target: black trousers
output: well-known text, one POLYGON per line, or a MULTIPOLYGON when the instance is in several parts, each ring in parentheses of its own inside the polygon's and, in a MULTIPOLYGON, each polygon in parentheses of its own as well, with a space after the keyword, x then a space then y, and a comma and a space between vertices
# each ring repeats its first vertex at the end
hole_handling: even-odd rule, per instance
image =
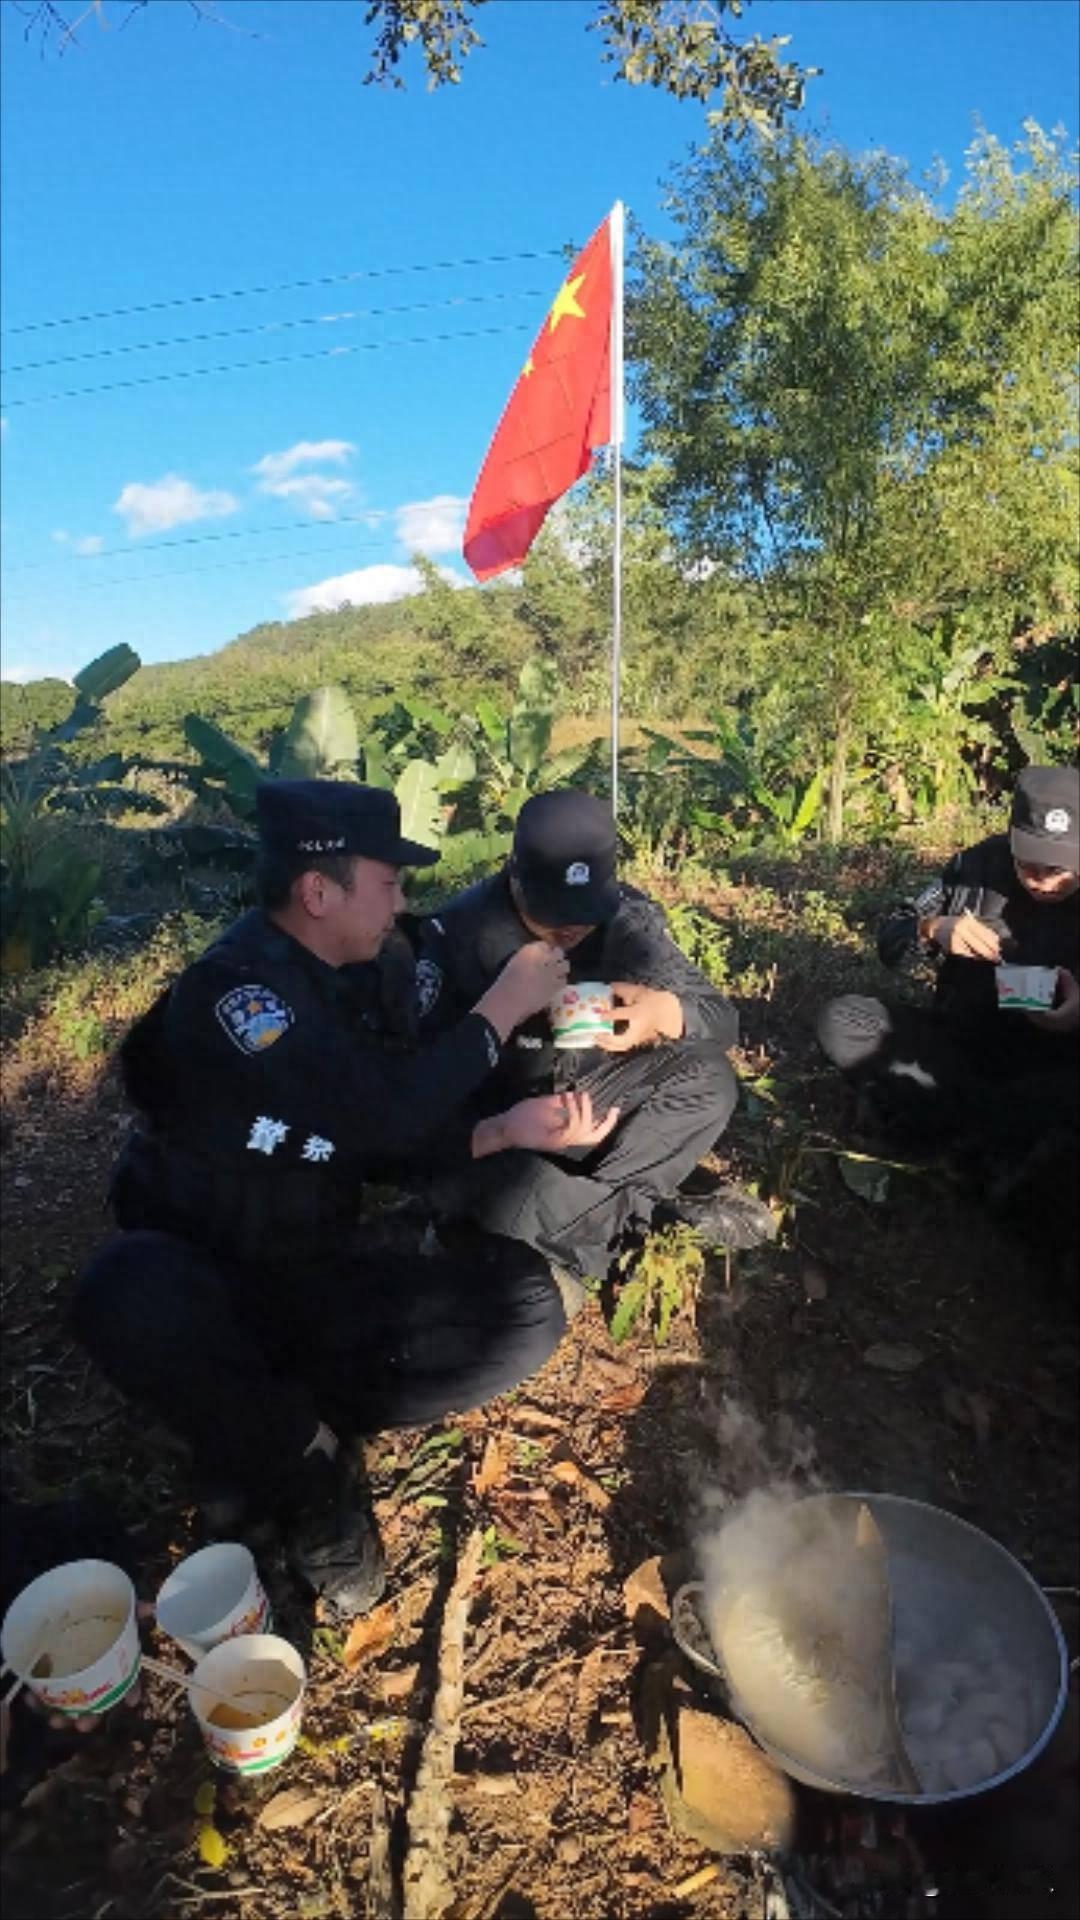
POLYGON ((358 1255, 337 1268, 289 1274, 254 1273, 228 1267, 173 1234, 143 1230, 117 1234, 95 1254, 82 1274, 73 1309, 75 1332, 113 1385, 189 1443, 202 1480, 241 1491, 267 1511, 288 1496, 301 1458, 322 1419, 342 1436, 431 1422, 451 1410, 464 1412, 511 1388, 544 1364, 566 1328, 561 1298, 545 1262, 524 1246, 472 1234, 464 1251, 372 1259, 358 1255))
POLYGON ((617 1104, 621 1117, 615 1132, 594 1151, 555 1157, 517 1151, 492 1156, 436 1183, 433 1198, 447 1213, 467 1216, 487 1231, 520 1241, 578 1276, 603 1276, 623 1233, 648 1227, 658 1202, 670 1197, 728 1125, 738 1097, 735 1075, 719 1042, 692 1038, 620 1056, 590 1051, 574 1084, 591 1095, 597 1113, 617 1104))

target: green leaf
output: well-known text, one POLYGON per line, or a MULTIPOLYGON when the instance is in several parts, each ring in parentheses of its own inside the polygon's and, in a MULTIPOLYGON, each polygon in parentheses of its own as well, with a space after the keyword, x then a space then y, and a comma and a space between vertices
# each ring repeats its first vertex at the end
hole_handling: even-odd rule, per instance
POLYGON ((353 774, 359 753, 359 745, 355 715, 347 694, 341 685, 326 685, 315 689, 297 701, 283 740, 278 766, 281 777, 289 779, 336 777, 353 774))
POLYGON ((817 772, 807 786, 792 821, 790 830, 793 837, 801 837, 813 822, 821 806, 826 778, 826 770, 822 769, 817 772))
POLYGON ((861 1198, 873 1204, 882 1204, 888 1197, 890 1181, 889 1168, 869 1160, 855 1160, 840 1156, 838 1163, 841 1177, 848 1188, 861 1198))
POLYGON ((98 656, 75 676, 72 683, 78 694, 91 703, 98 703, 127 682, 141 666, 140 656, 126 643, 120 643, 98 656))
POLYGON ((490 745, 501 751, 505 746, 506 736, 506 720, 494 702, 486 696, 482 695, 477 698, 474 707, 474 714, 490 745))
POLYGON ((476 777, 477 769, 475 756, 466 744, 460 741, 453 744, 436 759, 435 765, 442 791, 462 786, 476 777))
POLYGON ((363 747, 363 778, 366 784, 386 790, 392 790, 394 782, 388 763, 387 753, 381 742, 372 737, 363 747))
POLYGON ((243 748, 214 723, 193 712, 184 716, 183 729, 185 737, 210 770, 223 776, 249 774, 253 782, 262 777, 263 770, 253 755, 243 748))
POLYGON ((442 831, 438 774, 434 765, 427 760, 415 759, 410 762, 396 783, 394 790, 401 810, 401 829, 403 836, 427 847, 436 847, 440 842, 442 831))
POLYGON ((609 1325, 609 1332, 614 1344, 620 1344, 625 1340, 642 1311, 646 1296, 645 1281, 634 1279, 626 1283, 620 1291, 609 1325))

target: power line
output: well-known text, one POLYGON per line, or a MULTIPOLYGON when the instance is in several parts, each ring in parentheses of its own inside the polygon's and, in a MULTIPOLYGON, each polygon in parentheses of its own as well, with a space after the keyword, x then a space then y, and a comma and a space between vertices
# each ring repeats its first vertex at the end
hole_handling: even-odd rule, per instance
POLYGON ((62 390, 42 395, 4 400, 6 409, 46 404, 57 401, 91 396, 178 380, 185 380, 260 367, 270 367, 330 357, 346 357, 356 353, 422 345, 449 343, 531 330, 523 324, 408 337, 399 340, 364 342, 284 356, 275 356, 138 377, 86 388, 62 390))
POLYGON ((496 291, 452 297, 442 300, 354 310, 335 314, 274 320, 250 326, 214 330, 156 340, 121 344, 0 368, 0 373, 9 376, 130 353, 182 347, 216 340, 349 322, 365 318, 394 316, 478 304, 524 299, 539 300, 545 297, 543 290, 528 289, 519 291, 496 291))
MULTIPOLYGON (((307 559, 324 554, 377 552, 382 549, 382 542, 352 542, 317 548, 299 548, 187 568, 173 569, 157 573, 138 573, 102 581, 79 583, 78 592, 108 591, 121 586, 165 579, 183 579, 203 573, 269 564, 282 559, 299 558, 307 559)), ((7 605, 38 598, 33 590, 21 593, 3 595, 7 605)), ((386 565, 401 565, 401 562, 387 561, 386 565)))
MULTIPOLYGON (((67 559, 84 562, 90 562, 114 556, 135 553, 143 554, 166 549, 276 534, 297 530, 315 530, 327 523, 306 519, 290 522, 279 522, 263 527, 232 529, 147 543, 135 542, 86 554, 62 553, 44 561, 18 563, 5 569, 7 573, 38 570, 55 565, 58 560, 67 559)), ((334 516, 334 525, 369 524, 373 517, 373 510, 362 514, 334 516)))
POLYGON ((485 256, 468 256, 457 259, 363 269, 287 282, 212 291, 133 305, 60 317, 51 317, 0 330, 11 337, 41 330, 144 314, 212 302, 318 288, 363 280, 466 268, 473 268, 566 257, 562 247, 485 256))

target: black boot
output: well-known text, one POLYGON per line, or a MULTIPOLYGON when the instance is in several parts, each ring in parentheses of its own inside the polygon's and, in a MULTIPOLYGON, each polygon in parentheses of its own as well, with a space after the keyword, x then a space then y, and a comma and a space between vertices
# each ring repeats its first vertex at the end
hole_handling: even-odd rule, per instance
POLYGON ((386 1584, 385 1560, 363 1465, 342 1446, 332 1461, 321 1449, 306 1455, 302 1464, 300 1482, 283 1522, 287 1554, 294 1572, 340 1616, 350 1617, 368 1612, 380 1600, 386 1584))
POLYGON ((663 1208, 661 1221, 670 1219, 694 1228, 707 1240, 732 1251, 745 1250, 775 1239, 779 1224, 766 1204, 734 1184, 724 1184, 703 1195, 679 1194, 663 1208))

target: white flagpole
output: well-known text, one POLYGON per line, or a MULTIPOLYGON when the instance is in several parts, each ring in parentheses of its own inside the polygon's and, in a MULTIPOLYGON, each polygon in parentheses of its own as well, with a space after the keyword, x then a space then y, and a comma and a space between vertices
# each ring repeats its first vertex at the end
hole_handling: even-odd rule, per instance
POLYGON ((612 601, 611 714, 611 810, 617 816, 619 800, 619 742, 622 624, 622 450, 624 434, 623 364, 624 360, 623 316, 624 282, 624 205, 617 200, 610 215, 610 230, 612 273, 612 308, 610 354, 611 386, 611 439, 613 482, 613 568, 612 601))

